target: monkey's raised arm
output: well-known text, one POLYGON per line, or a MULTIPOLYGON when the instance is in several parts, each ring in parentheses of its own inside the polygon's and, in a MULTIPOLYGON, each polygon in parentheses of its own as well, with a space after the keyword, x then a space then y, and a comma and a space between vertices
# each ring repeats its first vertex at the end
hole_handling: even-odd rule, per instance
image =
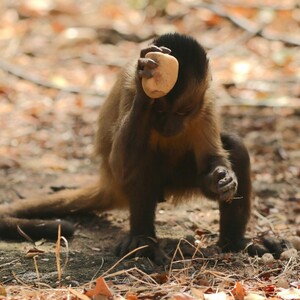
POLYGON ((113 140, 111 152, 109 158, 111 169, 115 178, 121 182, 128 181, 135 169, 139 165, 139 161, 148 149, 148 143, 151 125, 151 99, 146 96, 138 87, 130 109, 124 117, 121 122, 115 133, 113 140))
POLYGON ((150 151, 149 142, 150 132, 152 128, 153 108, 154 101, 160 101, 150 98, 145 92, 142 85, 142 78, 151 78, 153 75, 152 71, 158 66, 156 62, 150 58, 145 58, 146 54, 150 52, 169 53, 171 50, 165 47, 159 47, 152 45, 147 48, 142 50, 133 74, 124 73, 124 80, 132 80, 127 85, 136 90, 132 94, 125 90, 123 96, 125 100, 121 102, 130 107, 124 115, 122 119, 118 122, 119 126, 116 128, 113 139, 112 148, 109 157, 109 161, 114 177, 124 183, 129 181, 131 177, 135 173, 135 169, 139 167, 140 160, 144 158, 146 153, 150 151))

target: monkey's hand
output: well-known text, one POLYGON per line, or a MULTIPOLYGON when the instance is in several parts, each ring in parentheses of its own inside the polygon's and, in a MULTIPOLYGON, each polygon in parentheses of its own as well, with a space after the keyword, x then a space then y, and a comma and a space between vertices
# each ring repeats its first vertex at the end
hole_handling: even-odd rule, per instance
POLYGON ((143 235, 133 236, 129 235, 117 246, 116 253, 118 256, 122 257, 132 252, 128 257, 148 257, 158 265, 164 264, 168 261, 168 257, 164 252, 159 246, 158 242, 155 238, 143 235))
POLYGON ((235 173, 231 170, 223 166, 217 166, 209 175, 209 187, 211 191, 219 196, 219 200, 222 201, 231 201, 236 193, 238 184, 237 179, 235 173))
POLYGON ((139 91, 144 93, 141 82, 142 77, 143 78, 152 78, 154 75, 153 70, 158 67, 158 63, 152 59, 151 58, 147 58, 145 57, 147 53, 152 52, 156 52, 161 53, 168 54, 172 51, 171 50, 165 47, 158 47, 154 45, 152 45, 140 51, 140 57, 138 60, 137 67, 137 71, 136 82, 138 90, 139 93, 139 91))

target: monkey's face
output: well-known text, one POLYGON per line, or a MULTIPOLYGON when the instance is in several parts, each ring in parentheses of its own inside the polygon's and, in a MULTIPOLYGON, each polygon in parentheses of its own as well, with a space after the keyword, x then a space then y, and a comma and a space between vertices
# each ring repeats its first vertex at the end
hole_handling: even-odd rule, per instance
POLYGON ((178 134, 183 130, 184 126, 184 117, 179 115, 173 114, 175 113, 169 112, 160 111, 156 113, 154 117, 154 122, 153 126, 156 131, 161 135, 165 137, 170 137, 174 136, 178 134))
POLYGON ((186 101, 170 101, 170 99, 165 98, 161 98, 154 101, 153 108, 154 112, 153 119, 153 128, 161 135, 165 137, 172 137, 177 135, 181 133, 185 128, 187 123, 196 115, 200 108, 202 101, 188 101, 189 99, 185 99, 186 101))
POLYGON ((181 133, 186 127, 191 119, 195 118, 202 106, 203 102, 203 98, 207 87, 208 65, 208 61, 206 53, 202 46, 193 39, 183 35, 175 34, 166 34, 153 41, 157 47, 168 47, 171 51, 170 55, 173 55, 178 60, 179 66, 178 78, 174 87, 166 96, 155 100, 153 106, 154 111, 153 118, 153 128, 161 135, 167 137, 175 136, 181 133))

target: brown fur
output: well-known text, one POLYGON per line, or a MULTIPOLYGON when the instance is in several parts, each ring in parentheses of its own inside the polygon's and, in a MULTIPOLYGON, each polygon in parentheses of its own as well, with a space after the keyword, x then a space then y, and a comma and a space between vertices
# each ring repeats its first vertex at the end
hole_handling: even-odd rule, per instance
MULTIPOLYGON (((131 228, 129 236, 120 246, 118 252, 123 255, 138 246, 146 244, 150 247, 136 254, 148 256, 160 263, 164 256, 155 243, 154 214, 156 202, 167 194, 178 195, 181 201, 183 195, 201 191, 207 197, 220 201, 221 221, 220 246, 230 249, 241 249, 244 244, 244 233, 250 211, 250 197, 251 191, 249 158, 247 151, 239 140, 236 140, 228 135, 224 136, 227 142, 225 147, 219 124, 215 106, 215 99, 210 86, 210 75, 205 51, 191 38, 175 34, 163 36, 153 42, 159 47, 163 46, 170 47, 180 64, 179 78, 172 92, 165 98, 155 100, 147 98, 141 89, 137 73, 137 63, 131 64, 120 74, 107 99, 100 109, 96 139, 96 152, 101 158, 99 182, 92 186, 77 190, 66 190, 43 198, 32 198, 0 206, 0 215, 5 216, 5 222, 0 223, 2 230, 24 224, 29 234, 41 220, 32 221, 33 229, 27 224, 31 222, 21 218, 63 217, 70 215, 104 211, 110 209, 129 207, 131 228), (231 167, 234 158, 236 158, 234 169, 238 176, 239 187, 236 194, 243 199, 230 205, 233 195, 219 191, 219 184, 227 178, 232 179, 228 184, 228 190, 235 192, 235 175, 231 167), (199 60, 198 65, 185 56, 185 48, 199 60), (181 117, 181 111, 188 107, 189 111, 181 117), (219 173, 218 168, 225 170, 227 174, 219 173), (231 220, 236 212, 237 223, 231 220), (236 151, 241 151, 241 160, 236 151), (163 113, 167 114, 165 118, 161 118, 163 113), (220 200, 224 195, 226 202, 220 200), (152 122, 157 125, 152 127, 152 122)), ((69 225, 63 224, 66 228, 66 232, 70 234, 69 225)), ((59 222, 52 221, 50 229, 59 222)), ((151 47, 143 52, 153 51, 151 47)), ((154 51, 163 51, 155 47, 154 51)))

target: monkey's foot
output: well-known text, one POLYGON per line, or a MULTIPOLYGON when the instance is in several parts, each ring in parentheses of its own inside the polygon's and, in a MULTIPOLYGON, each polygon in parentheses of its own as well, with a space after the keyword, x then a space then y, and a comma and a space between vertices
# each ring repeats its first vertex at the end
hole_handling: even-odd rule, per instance
POLYGON ((129 235, 117 246, 116 253, 118 256, 122 257, 132 252, 128 257, 148 257, 158 265, 166 264, 168 260, 167 256, 164 252, 159 246, 158 242, 155 238, 143 235, 133 236, 129 235))
POLYGON ((248 253, 252 256, 256 256, 255 255, 261 256, 266 253, 271 253, 274 257, 275 259, 279 259, 282 252, 292 247, 290 243, 286 240, 268 236, 264 236, 257 239, 253 241, 251 241, 247 247, 247 249, 248 253))
POLYGON ((249 255, 253 256, 257 255, 261 257, 264 253, 271 253, 275 259, 279 259, 282 252, 286 250, 291 247, 291 244, 287 241, 283 239, 278 239, 273 237, 267 236, 263 236, 265 237, 261 237, 254 239, 247 239, 243 238, 236 242, 226 243, 219 242, 218 245, 222 250, 222 252, 235 252, 244 250, 248 252, 249 255))

